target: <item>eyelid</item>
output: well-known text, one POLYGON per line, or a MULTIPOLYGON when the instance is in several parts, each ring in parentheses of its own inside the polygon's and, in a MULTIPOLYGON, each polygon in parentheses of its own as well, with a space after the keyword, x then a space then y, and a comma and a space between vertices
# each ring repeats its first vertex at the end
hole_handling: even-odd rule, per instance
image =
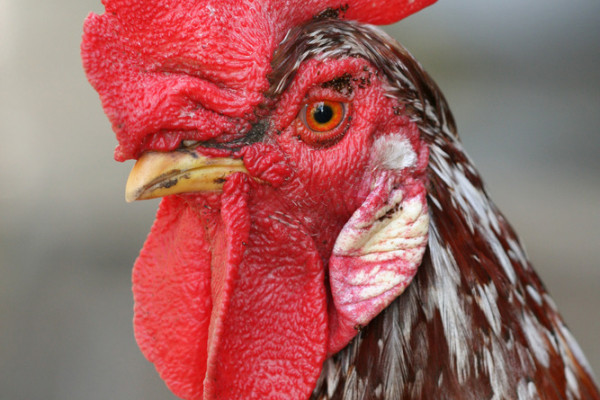
POLYGON ((306 113, 308 106, 309 103, 305 103, 301 108, 299 114, 300 119, 302 123, 306 126, 307 126, 306 113))

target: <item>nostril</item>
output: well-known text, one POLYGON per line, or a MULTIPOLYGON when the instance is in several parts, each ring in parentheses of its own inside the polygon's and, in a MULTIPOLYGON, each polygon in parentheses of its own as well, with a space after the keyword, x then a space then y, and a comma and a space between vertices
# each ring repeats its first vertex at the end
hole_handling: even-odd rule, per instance
POLYGON ((181 143, 181 147, 186 148, 192 148, 198 146, 201 142, 202 141, 194 140, 183 140, 181 143))

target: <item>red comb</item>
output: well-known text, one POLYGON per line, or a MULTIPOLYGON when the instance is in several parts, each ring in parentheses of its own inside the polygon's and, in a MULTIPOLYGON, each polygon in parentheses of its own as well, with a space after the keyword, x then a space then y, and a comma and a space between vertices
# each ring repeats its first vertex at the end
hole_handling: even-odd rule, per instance
POLYGON ((220 134, 232 134, 252 121, 254 107, 264 99, 262 93, 268 88, 267 77, 273 52, 290 28, 320 14, 375 24, 393 23, 435 2, 435 0, 353 0, 342 3, 338 0, 298 0, 284 1, 262 0, 220 1, 192 0, 103 0, 106 11, 103 15, 90 14, 85 23, 82 45, 82 59, 89 81, 99 93, 106 113, 111 121, 119 143, 114 155, 117 160, 136 158, 147 144, 171 146, 185 133, 188 139, 205 140, 220 134))

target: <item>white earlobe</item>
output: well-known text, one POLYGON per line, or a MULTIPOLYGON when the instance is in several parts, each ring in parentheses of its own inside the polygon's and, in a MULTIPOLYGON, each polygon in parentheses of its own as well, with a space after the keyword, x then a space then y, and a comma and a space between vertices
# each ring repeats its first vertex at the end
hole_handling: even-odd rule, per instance
POLYGON ((375 165, 381 166, 381 168, 391 170, 401 170, 415 165, 417 161, 417 155, 408 139, 405 138, 398 135, 386 135, 376 139, 373 145, 373 150, 375 165))

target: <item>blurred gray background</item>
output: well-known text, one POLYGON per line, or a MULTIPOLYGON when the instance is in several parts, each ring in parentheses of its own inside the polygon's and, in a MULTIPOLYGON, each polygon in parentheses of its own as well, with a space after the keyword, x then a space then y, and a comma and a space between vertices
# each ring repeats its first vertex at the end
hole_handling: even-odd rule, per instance
MULTIPOLYGON (((125 204, 124 187, 131 163, 119 164, 111 159, 116 143, 97 96, 85 79, 78 54, 83 19, 91 11, 104 12, 99 0, 0 0, 0 289, 0 399, 146 399, 174 399, 136 347, 132 330, 131 266, 152 223, 157 201, 125 204)), ((484 177, 492 195, 521 236, 534 263, 598 375, 600 368, 600 134, 600 0, 509 0, 490 2, 471 0, 443 0, 428 9, 389 29, 410 50, 441 85, 453 110, 465 145, 484 177)))

